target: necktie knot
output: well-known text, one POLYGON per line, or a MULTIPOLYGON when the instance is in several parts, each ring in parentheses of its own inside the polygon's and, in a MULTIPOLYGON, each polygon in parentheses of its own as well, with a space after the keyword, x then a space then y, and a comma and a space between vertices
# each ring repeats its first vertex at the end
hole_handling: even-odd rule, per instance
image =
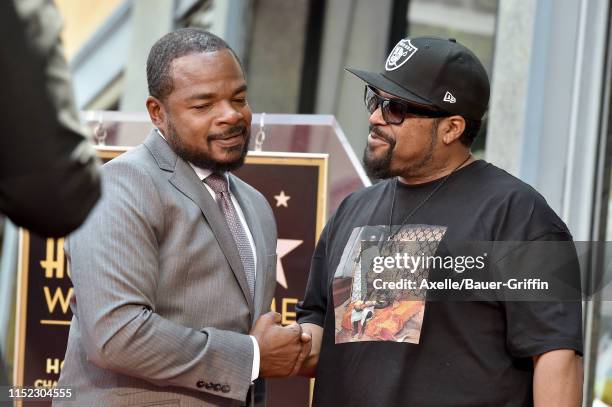
POLYGON ((227 178, 222 174, 217 173, 213 173, 204 179, 204 181, 216 194, 227 193, 228 191, 228 185, 227 178))

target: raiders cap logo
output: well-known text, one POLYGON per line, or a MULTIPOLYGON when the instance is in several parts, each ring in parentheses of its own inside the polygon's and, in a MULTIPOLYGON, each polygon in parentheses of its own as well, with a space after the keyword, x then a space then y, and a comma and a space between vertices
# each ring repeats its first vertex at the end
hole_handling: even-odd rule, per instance
POLYGON ((391 52, 388 57, 385 64, 385 68, 388 72, 399 68, 415 54, 419 49, 412 45, 409 39, 401 39, 397 44, 391 52))

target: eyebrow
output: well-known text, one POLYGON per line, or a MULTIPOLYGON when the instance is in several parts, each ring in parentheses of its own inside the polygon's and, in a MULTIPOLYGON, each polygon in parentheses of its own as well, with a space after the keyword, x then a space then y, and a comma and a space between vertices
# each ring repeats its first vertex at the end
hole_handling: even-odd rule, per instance
MULTIPOLYGON (((212 99, 216 97, 218 95, 215 93, 199 93, 197 94, 192 95, 188 98, 191 100, 201 100, 212 99)), ((244 84, 234 90, 232 96, 234 96, 241 93, 246 91, 247 90, 247 86, 248 85, 244 84)))
POLYGON ((234 96, 240 93, 245 92, 247 91, 247 87, 246 83, 236 89, 233 94, 234 96))

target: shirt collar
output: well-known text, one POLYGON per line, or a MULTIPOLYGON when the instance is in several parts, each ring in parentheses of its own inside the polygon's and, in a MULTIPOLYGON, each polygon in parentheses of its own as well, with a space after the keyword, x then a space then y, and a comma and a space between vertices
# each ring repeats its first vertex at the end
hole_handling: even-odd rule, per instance
MULTIPOLYGON (((188 163, 192 168, 201 181, 202 181, 207 177, 212 174, 212 171, 208 169, 204 169, 196 166, 191 163, 192 162, 188 162, 188 163)), ((157 133, 157 134, 165 140, 167 141, 165 137, 161 131, 157 128, 155 129, 157 133)), ((229 182, 228 174, 229 173, 225 172, 223 174, 228 182, 229 182)))

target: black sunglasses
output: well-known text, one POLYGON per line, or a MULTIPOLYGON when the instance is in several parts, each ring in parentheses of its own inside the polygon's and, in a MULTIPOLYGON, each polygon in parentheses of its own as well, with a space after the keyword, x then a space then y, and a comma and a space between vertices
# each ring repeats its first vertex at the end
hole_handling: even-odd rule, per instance
POLYGON ((412 105, 397 99, 391 99, 383 97, 377 94, 374 88, 366 84, 364 94, 364 100, 367 110, 371 115, 380 106, 383 118, 387 124, 400 125, 406 117, 411 117, 434 118, 451 116, 448 112, 412 105))

